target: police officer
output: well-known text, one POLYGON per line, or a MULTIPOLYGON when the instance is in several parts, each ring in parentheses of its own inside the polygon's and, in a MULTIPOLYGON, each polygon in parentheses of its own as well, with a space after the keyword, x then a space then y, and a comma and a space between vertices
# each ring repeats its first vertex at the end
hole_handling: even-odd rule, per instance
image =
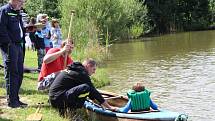
POLYGON ((19 100, 19 96, 18 94, 22 83, 23 77, 23 65, 24 57, 23 53, 24 33, 24 29, 22 21, 22 18, 20 14, 20 10, 23 5, 25 1, 26 0, 9 0, 9 3, 5 5, 0 8, 0 49, 2 54, 4 67, 5 67, 5 78, 6 82, 7 96, 8 106, 12 108, 16 108, 26 106, 28 105, 24 103, 19 100))

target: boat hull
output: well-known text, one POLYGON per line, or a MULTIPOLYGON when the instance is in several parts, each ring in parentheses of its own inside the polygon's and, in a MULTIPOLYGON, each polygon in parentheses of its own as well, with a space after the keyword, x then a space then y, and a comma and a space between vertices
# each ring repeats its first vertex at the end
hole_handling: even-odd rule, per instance
MULTIPOLYGON (((169 110, 150 111, 135 112, 131 112, 125 113, 115 112, 108 110, 104 109, 99 105, 89 100, 86 100, 84 106, 87 110, 87 112, 90 117, 92 121, 187 121, 187 116, 184 114, 176 112, 168 111, 169 110)), ((101 92, 104 98, 106 98, 106 99, 110 105, 118 107, 122 107, 126 104, 128 100, 127 97, 105 92, 101 92)))

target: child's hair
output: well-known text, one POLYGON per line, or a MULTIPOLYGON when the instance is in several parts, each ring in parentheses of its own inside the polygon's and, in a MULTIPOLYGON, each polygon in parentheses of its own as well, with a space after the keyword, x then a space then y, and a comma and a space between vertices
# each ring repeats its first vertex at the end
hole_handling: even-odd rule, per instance
POLYGON ((137 92, 140 92, 145 90, 145 87, 143 86, 139 83, 138 83, 132 87, 133 90, 137 92))
POLYGON ((52 27, 55 27, 55 23, 59 23, 57 19, 52 19, 51 24, 52 27))

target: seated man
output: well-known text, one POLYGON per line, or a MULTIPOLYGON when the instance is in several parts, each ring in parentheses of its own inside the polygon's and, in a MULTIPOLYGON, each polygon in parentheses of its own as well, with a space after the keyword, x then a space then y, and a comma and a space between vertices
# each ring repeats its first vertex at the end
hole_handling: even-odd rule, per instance
POLYGON ((88 97, 92 100, 96 100, 103 106, 111 110, 116 110, 116 107, 113 107, 108 104, 94 86, 91 81, 90 76, 95 73, 96 69, 96 63, 94 60, 90 59, 86 59, 82 64, 79 62, 75 62, 69 66, 68 67, 67 69, 61 72, 60 73, 56 78, 52 84, 49 90, 49 100, 52 106, 55 108, 59 109, 61 115, 65 110, 66 109, 75 109, 80 108, 83 106, 86 99, 88 97))
POLYGON ((73 61, 69 56, 71 53, 74 47, 73 43, 69 43, 63 42, 61 48, 51 48, 44 57, 41 69, 41 71, 38 78, 38 90, 43 90, 49 88, 50 85, 53 81, 55 77, 60 71, 65 69, 64 60, 65 62, 65 56, 67 53, 66 65, 73 63, 73 61))
POLYGON ((145 87, 141 85, 138 82, 137 85, 134 85, 131 91, 130 89, 127 94, 129 98, 129 100, 127 104, 123 107, 118 110, 120 112, 126 113, 131 109, 132 112, 137 111, 146 111, 150 110, 150 106, 153 110, 158 110, 158 106, 150 99, 150 93, 149 91, 145 89, 145 87))

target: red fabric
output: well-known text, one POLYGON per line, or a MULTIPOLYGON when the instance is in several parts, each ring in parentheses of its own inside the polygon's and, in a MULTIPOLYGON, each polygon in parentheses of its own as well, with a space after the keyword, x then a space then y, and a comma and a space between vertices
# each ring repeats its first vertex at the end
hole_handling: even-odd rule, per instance
MULTIPOLYGON (((45 77, 50 74, 54 72, 56 72, 64 69, 64 58, 65 57, 61 56, 59 57, 55 60, 52 62, 48 64, 46 64, 43 62, 42 64, 41 71, 39 75, 38 80, 39 81, 43 80, 44 78, 45 77)), ((47 54, 51 54, 59 51, 61 50, 58 48, 51 48, 47 53, 47 54)), ((67 58, 67 65, 71 64, 72 62, 73 64, 73 61, 68 55, 67 58)))
POLYGON ((46 53, 47 53, 49 49, 52 49, 49 47, 45 47, 46 53))

